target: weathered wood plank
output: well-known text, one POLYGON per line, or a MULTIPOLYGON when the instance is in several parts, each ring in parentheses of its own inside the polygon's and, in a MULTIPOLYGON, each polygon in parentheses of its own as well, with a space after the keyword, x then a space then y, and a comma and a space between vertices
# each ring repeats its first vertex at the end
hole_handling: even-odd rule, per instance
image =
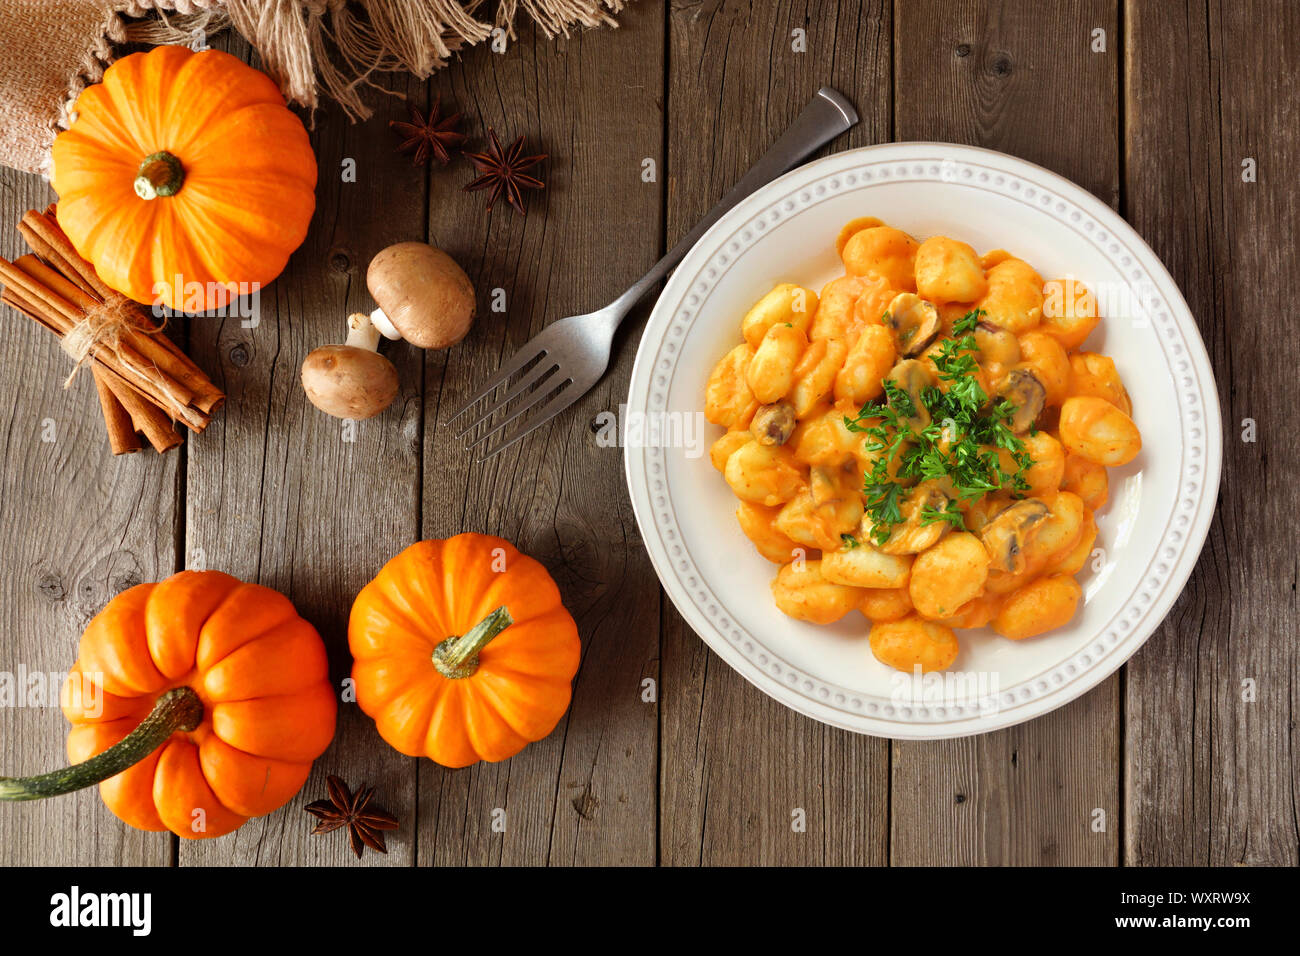
POLYGON ((1127 826, 1123 860, 1130 865, 1296 865, 1300 851, 1297 838, 1297 647, 1295 485, 1300 456, 1292 432, 1300 407, 1293 381, 1300 354, 1290 318, 1278 306, 1278 291, 1289 288, 1300 265, 1292 232, 1300 207, 1294 176, 1300 157, 1295 133, 1300 117, 1294 93, 1300 74, 1293 52, 1300 41, 1300 11, 1281 3, 1138 3, 1126 6, 1126 215, 1171 270, 1197 318, 1217 375, 1226 430, 1219 510, 1196 572, 1165 623, 1128 665, 1125 790, 1127 826), (1255 182, 1243 181, 1247 158, 1256 164, 1255 182), (1248 419, 1255 423, 1254 441, 1243 441, 1248 419), (1246 701, 1246 681, 1253 681, 1255 700, 1246 701))
POLYGON ((620 448, 600 446, 590 425, 598 414, 624 402, 643 308, 618 338, 615 365, 590 394, 538 432, 485 464, 474 464, 446 418, 511 353, 552 320, 604 306, 635 281, 661 254, 662 181, 642 182, 642 159, 662 163, 663 11, 659 3, 638 1, 619 15, 620 27, 548 42, 528 27, 503 55, 479 47, 436 78, 445 100, 466 113, 466 129, 480 142, 492 126, 506 144, 519 134, 551 158, 543 165, 547 191, 530 196, 526 220, 500 202, 490 215, 483 213, 485 195, 460 191, 473 174, 465 163, 434 175, 430 209, 430 236, 467 268, 479 291, 480 315, 468 339, 448 352, 427 355, 424 472, 424 535, 437 538, 463 531, 492 532, 508 538, 549 567, 578 623, 584 651, 570 712, 551 735, 507 762, 453 771, 420 761, 420 864, 650 864, 655 861, 657 704, 642 701, 642 679, 658 679, 659 588, 639 539, 625 488, 620 448), (492 311, 494 290, 502 290, 505 311, 492 311), (492 829, 496 810, 504 811, 504 832, 492 829))
MULTIPOLYGON (((1050 7, 1030 1, 1003 3, 896 2, 895 7, 895 137, 900 140, 943 140, 995 148, 1031 160, 1065 175, 1114 206, 1119 195, 1117 12, 1111 0, 1076 0, 1050 7), (1092 30, 1106 30, 1106 53, 1091 53, 1092 30)), ((1115 864, 1119 845, 1119 677, 1113 677, 1084 697, 1034 722, 999 733, 952 741, 896 743, 893 749, 891 862, 895 864, 1115 864), (1106 831, 1098 834, 1089 827, 1094 809, 1106 811, 1106 831)))
MULTIPOLYGON (((661 824, 660 857, 664 864, 883 864, 886 860, 888 743, 830 728, 793 712, 765 696, 712 654, 665 600, 663 615, 663 703, 660 787, 661 824)), ((880 2, 723 5, 676 2, 670 18, 668 239, 673 242, 690 228, 773 141, 823 83, 841 89, 855 102, 863 122, 835 143, 835 150, 889 139, 889 5, 880 2), (798 30, 805 31, 806 52, 794 51, 798 30)))
MULTIPOLYGON (((325 109, 313 134, 323 176, 309 242, 263 298, 263 325, 245 330, 236 319, 194 324, 195 356, 232 395, 216 424, 179 454, 109 458, 90 385, 59 390, 66 364, 48 334, 6 310, 0 385, 5 437, 0 558, 9 571, 0 672, 64 670, 86 620, 123 587, 202 562, 285 590, 326 636, 336 679, 348 673, 344 625, 352 596, 388 556, 417 537, 486 529, 510 537, 550 566, 579 622, 585 649, 571 713, 552 736, 507 763, 453 772, 390 752, 351 703, 342 706, 339 737, 290 808, 223 840, 200 845, 121 827, 91 791, 43 804, 0 805, 0 863, 352 863, 341 840, 309 839, 301 804, 320 795, 326 771, 372 782, 405 824, 376 863, 885 863, 1115 863, 1121 847, 1126 864, 1296 863, 1296 576, 1289 477, 1300 463, 1286 428, 1300 410, 1284 375, 1300 361, 1294 336, 1271 334, 1272 293, 1300 266, 1284 224, 1297 220, 1294 50, 1300 22, 1285 4, 1128 4, 1122 37, 1112 3, 1077 0, 1046 16, 1035 3, 696 4, 638 2, 621 16, 622 27, 551 44, 527 29, 504 56, 476 49, 430 84, 466 111, 471 132, 523 133, 553 156, 526 222, 460 193, 468 166, 421 173, 396 156, 386 122, 406 108, 376 94, 380 116, 357 128, 325 109), (933 745, 887 744, 820 726, 773 703, 718 661, 661 598, 630 514, 617 450, 600 448, 587 424, 624 397, 637 331, 622 336, 619 364, 584 403, 498 462, 472 466, 444 419, 471 387, 549 320, 605 303, 702 214, 824 81, 851 93, 865 119, 849 140, 946 139, 1000 148, 1060 171, 1113 204, 1121 202, 1117 74, 1122 39, 1125 59, 1123 210, 1173 272, 1199 319, 1218 374, 1227 435, 1220 514, 1189 590, 1119 679, 1048 717, 995 735, 933 745), (480 288, 480 324, 461 347, 422 357, 407 346, 388 347, 404 380, 399 404, 344 443, 339 425, 305 403, 296 379, 308 350, 338 338, 346 312, 368 306, 364 266, 388 242, 428 236, 464 263, 480 288), (189 497, 181 547, 177 523, 183 454, 188 455, 189 497), (660 162, 660 184, 640 181, 644 157, 660 162), (1106 29, 1108 54, 1088 52, 1092 28, 1106 29), (643 679, 661 680, 658 705, 641 701, 643 679), (358 183, 340 182, 342 158, 358 160, 358 183), (1088 830, 1092 809, 1108 812, 1107 834, 1088 830), (1258 183, 1241 182, 1241 160, 1258 161, 1258 183), (807 29, 808 53, 789 50, 794 29, 807 29), (1245 418, 1256 421, 1257 442, 1239 441, 1245 418), (490 311, 494 288, 505 289, 507 312, 490 311), (505 833, 492 832, 493 809, 507 810, 505 833), (791 830, 793 810, 806 812, 807 833, 791 830), (1255 680, 1257 700, 1242 701, 1243 680, 1255 680), (666 18, 671 64, 663 75, 666 18)), ((50 767, 61 758, 66 725, 57 708, 0 708, 0 769, 14 773, 50 767)), ((43 181, 5 171, 0 224, 52 198, 43 181)), ((0 254, 22 252, 18 236, 0 227, 0 254)), ((424 103, 425 84, 394 81, 424 103)))
MULTIPOLYGON (((60 388, 71 367, 52 335, 24 316, 3 306, 0 361, 0 429, 5 466, 0 481, 0 565, 5 568, 6 588, 0 616, 4 637, 0 668, 7 680, 18 680, 20 667, 30 674, 62 674, 75 661, 81 630, 115 594, 135 584, 168 576, 175 566, 179 451, 160 456, 150 449, 116 459, 110 454, 91 376, 83 371, 67 392, 60 388)), ((172 836, 130 830, 112 815, 93 788, 39 803, 0 804, 0 863, 7 865, 166 865, 174 859, 172 836)), ((14 687, 23 706, 0 705, 0 765, 7 774, 41 773, 65 764, 66 723, 59 708, 57 677, 41 699, 28 698, 29 685, 14 687)), ((29 250, 12 227, 28 208, 43 208, 56 197, 43 179, 6 170, 0 195, 0 253, 10 259, 29 250)))
MULTIPOLYGON (((370 258, 392 242, 425 238, 426 175, 395 155, 387 120, 407 114, 402 100, 375 94, 376 115, 363 125, 350 125, 334 107, 319 112, 312 138, 320 169, 316 213, 307 239, 282 276, 262 293, 260 325, 247 329, 238 317, 193 322, 196 360, 214 372, 229 397, 222 416, 189 448, 186 558, 281 590, 320 631, 329 651, 332 677, 337 684, 351 673, 345 626, 353 597, 389 557, 418 537, 421 355, 403 342, 381 348, 398 368, 402 388, 395 403, 379 416, 356 424, 352 441, 344 423, 321 413, 307 401, 299 384, 300 363, 314 347, 343 341, 348 312, 372 309, 364 275, 370 258), (343 160, 356 160, 356 182, 343 181, 343 160)), ((281 865, 354 863, 345 838, 308 836, 310 822, 301 805, 323 796, 326 773, 377 787, 379 801, 404 822, 388 839, 388 855, 366 854, 368 865, 409 865, 414 855, 416 804, 414 761, 389 749, 354 703, 341 703, 336 740, 317 763, 303 791, 283 809, 219 840, 181 843, 181 865, 253 864, 281 865)), ((423 105, 426 85, 408 78, 384 79, 423 105)), ((231 39, 232 51, 247 58, 247 47, 231 39)))

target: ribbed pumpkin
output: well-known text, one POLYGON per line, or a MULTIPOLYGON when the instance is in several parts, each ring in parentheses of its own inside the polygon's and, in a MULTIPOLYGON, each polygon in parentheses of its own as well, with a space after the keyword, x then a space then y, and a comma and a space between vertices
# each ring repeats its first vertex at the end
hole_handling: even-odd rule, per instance
POLYGON ((425 541, 410 546, 388 562, 356 598, 349 620, 349 643, 355 662, 352 671, 359 707, 374 720, 383 739, 403 754, 427 757, 448 767, 463 767, 481 760, 502 761, 550 733, 570 704, 572 681, 580 660, 580 644, 574 620, 561 603, 559 591, 545 567, 500 537, 463 533, 449 539, 425 541))
POLYGON ((93 264, 104 282, 135 300, 190 311, 215 310, 240 293, 239 284, 265 286, 282 271, 290 254, 303 242, 314 209, 317 169, 306 131, 269 77, 226 53, 164 46, 122 58, 107 69, 101 83, 85 88, 75 103, 76 120, 54 142, 52 184, 59 197, 57 219, 79 253, 93 264))
POLYGON ((337 702, 328 678, 325 648, 317 632, 281 593, 213 571, 183 571, 160 583, 140 584, 118 595, 91 621, 82 636, 79 655, 63 687, 62 709, 73 725, 66 746, 73 767, 32 778, 0 778, 0 799, 23 800, 57 795, 99 782, 102 799, 112 812, 133 827, 196 839, 220 836, 283 805, 303 786, 314 760, 332 741, 337 702))

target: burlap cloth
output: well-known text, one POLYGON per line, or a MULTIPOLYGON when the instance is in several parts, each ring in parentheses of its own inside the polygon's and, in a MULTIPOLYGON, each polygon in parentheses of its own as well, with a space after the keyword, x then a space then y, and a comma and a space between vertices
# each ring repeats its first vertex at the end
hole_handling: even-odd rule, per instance
POLYGON ((84 85, 97 81, 114 56, 114 45, 126 42, 193 44, 231 25, 260 53, 262 67, 278 81, 288 100, 315 109, 323 96, 336 100, 354 120, 370 114, 360 95, 373 73, 407 70, 422 78, 442 66, 457 48, 485 41, 498 26, 513 40, 516 14, 529 14, 548 37, 567 33, 574 26, 611 25, 624 0, 409 0, 0 0, 0 163, 30 172, 47 172, 50 145, 59 129, 68 126, 70 105, 84 85))

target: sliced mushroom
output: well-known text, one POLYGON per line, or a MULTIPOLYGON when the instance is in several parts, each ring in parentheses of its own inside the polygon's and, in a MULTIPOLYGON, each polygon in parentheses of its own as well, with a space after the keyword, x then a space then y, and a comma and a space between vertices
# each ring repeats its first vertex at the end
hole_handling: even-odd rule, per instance
POLYGON ((940 332, 942 325, 938 311, 934 304, 912 293, 901 293, 892 300, 882 320, 886 325, 894 330, 898 341, 900 354, 906 357, 918 355, 929 345, 940 332))
POLYGON ((911 404, 910 414, 904 414, 910 410, 895 408, 901 420, 918 432, 930 424, 931 416, 922 399, 924 389, 935 386, 935 380, 926 364, 921 361, 913 359, 905 359, 895 365, 886 378, 907 394, 911 404))
POLYGON ((810 468, 809 481, 809 489, 814 504, 820 505, 837 500, 840 496, 839 489, 833 473, 830 469, 824 466, 814 466, 810 468))
POLYGON ((838 535, 852 532, 857 528, 862 518, 864 508, 860 492, 861 480, 860 474, 851 469, 835 469, 824 466, 814 466, 810 469, 809 482, 809 494, 823 527, 833 540, 838 540, 838 535))
POLYGON ((795 411, 790 403, 783 401, 759 406, 751 422, 750 431, 759 443, 765 445, 784 445, 790 437, 796 425, 795 411))
POLYGON ((1026 432, 1034 423, 1042 412, 1045 404, 1046 396, 1045 387, 1033 371, 1025 367, 1017 367, 1010 370, 998 386, 997 396, 1007 400, 1016 407, 1007 425, 1014 433, 1026 432))
POLYGON ((1049 515, 1049 509, 1042 500, 1030 498, 1014 503, 990 520, 979 532, 981 538, 990 557, 990 567, 1010 573, 1021 573, 1025 568, 1024 548, 1040 522, 1049 515))
MULTIPOLYGON (((905 521, 893 526, 890 536, 884 543, 876 546, 881 552, 896 555, 920 553, 938 542, 952 527, 947 521, 934 521, 928 524, 922 524, 927 510, 945 511, 950 500, 937 481, 921 482, 900 508, 905 521)), ((868 517, 863 518, 861 540, 872 541, 871 532, 874 526, 868 517)))
POLYGON ((973 332, 981 364, 1008 367, 1015 364, 1021 360, 1021 352, 1018 339, 1013 333, 990 323, 981 321, 973 332))

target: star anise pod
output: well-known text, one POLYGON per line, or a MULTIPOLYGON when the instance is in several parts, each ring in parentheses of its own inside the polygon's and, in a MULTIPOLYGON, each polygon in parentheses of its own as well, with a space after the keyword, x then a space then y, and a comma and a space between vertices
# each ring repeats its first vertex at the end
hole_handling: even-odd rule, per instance
POLYGON ((410 122, 390 121, 390 127, 403 135, 403 140, 398 148, 399 152, 414 150, 413 164, 420 166, 427 163, 431 154, 444 165, 449 163, 452 150, 456 149, 467 137, 456 129, 462 118, 462 113, 455 113, 445 118, 441 117, 441 93, 437 99, 426 117, 412 104, 408 104, 410 122))
POLYGON ((544 189, 545 185, 543 181, 524 172, 547 158, 547 154, 523 156, 524 136, 519 136, 509 148, 503 150, 494 130, 489 129, 490 146, 487 152, 465 154, 481 175, 464 187, 465 191, 491 189, 486 210, 491 211, 495 201, 503 195, 511 206, 522 215, 526 215, 523 200, 523 189, 544 189))
POLYGON ((344 781, 337 776, 329 775, 326 779, 329 799, 316 801, 306 805, 303 809, 320 821, 311 829, 311 834, 326 833, 346 826, 352 850, 359 859, 362 855, 364 845, 386 854, 385 840, 382 831, 396 829, 400 822, 384 809, 370 804, 375 789, 364 786, 354 795, 344 781))

